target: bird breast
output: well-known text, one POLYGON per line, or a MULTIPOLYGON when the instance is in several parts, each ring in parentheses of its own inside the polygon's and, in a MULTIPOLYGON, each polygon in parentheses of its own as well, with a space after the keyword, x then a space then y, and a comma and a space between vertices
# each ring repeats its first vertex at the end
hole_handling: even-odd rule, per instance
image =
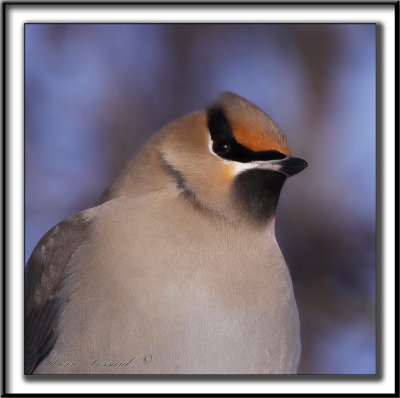
POLYGON ((110 373, 110 368, 88 366, 95 360, 99 363, 126 363, 131 359, 151 355, 151 364, 133 360, 128 366, 112 370, 119 373, 292 373, 296 371, 300 348, 298 315, 290 277, 272 229, 262 233, 245 231, 188 207, 189 203, 167 193, 155 192, 133 200, 124 197, 104 203, 90 231, 90 243, 81 246, 75 254, 70 265, 72 272, 66 283, 74 286, 73 291, 60 320, 62 333, 51 355, 38 367, 38 373, 47 371, 55 360, 71 363, 80 357, 80 362, 72 369, 59 367, 58 372, 87 373, 110 373), (81 308, 73 303, 86 302, 85 308, 81 308))

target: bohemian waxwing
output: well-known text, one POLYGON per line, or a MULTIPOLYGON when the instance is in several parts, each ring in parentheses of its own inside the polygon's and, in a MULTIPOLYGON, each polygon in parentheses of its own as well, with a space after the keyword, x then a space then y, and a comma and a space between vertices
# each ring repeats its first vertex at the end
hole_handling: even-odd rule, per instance
POLYGON ((218 102, 205 111, 194 112, 167 125, 145 145, 104 193, 98 205, 66 219, 49 231, 38 243, 27 264, 25 272, 25 373, 51 374, 55 373, 208 374, 296 373, 300 354, 299 318, 288 269, 275 238, 274 216, 281 189, 286 178, 303 170, 308 165, 304 160, 292 157, 285 136, 271 118, 252 103, 232 93, 223 93, 218 102))

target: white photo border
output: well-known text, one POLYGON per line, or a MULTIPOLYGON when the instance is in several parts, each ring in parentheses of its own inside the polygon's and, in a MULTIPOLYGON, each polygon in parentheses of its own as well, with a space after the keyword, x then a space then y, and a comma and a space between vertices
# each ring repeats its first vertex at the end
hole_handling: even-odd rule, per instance
POLYGON ((3 227, 3 260, 3 377, 2 392, 4 396, 35 394, 67 395, 166 394, 258 394, 269 395, 286 394, 293 396, 319 394, 372 396, 398 396, 398 332, 397 320, 398 286, 397 259, 398 205, 397 182, 398 158, 398 116, 396 112, 398 104, 398 25, 399 3, 230 3, 59 3, 19 3, 5 2, 3 6, 3 175, 3 219, 5 223, 3 227), (23 287, 24 255, 24 23, 119 23, 359 23, 377 23, 377 44, 380 48, 377 52, 377 85, 377 136, 382 133, 381 148, 377 150, 377 177, 380 181, 381 192, 377 194, 377 213, 381 218, 377 224, 377 267, 378 281, 377 292, 381 342, 377 347, 379 351, 376 377, 327 375, 265 376, 252 378, 204 376, 152 376, 148 377, 122 376, 71 376, 23 377, 23 287))

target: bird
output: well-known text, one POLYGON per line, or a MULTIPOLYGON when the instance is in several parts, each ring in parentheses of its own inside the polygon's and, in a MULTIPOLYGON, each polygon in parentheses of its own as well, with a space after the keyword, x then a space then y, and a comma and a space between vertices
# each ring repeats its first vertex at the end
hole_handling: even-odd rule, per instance
POLYGON ((169 123, 149 139, 100 197, 95 206, 63 220, 43 236, 32 253, 25 268, 24 335, 25 374, 296 374, 301 351, 299 314, 289 270, 275 236, 275 214, 282 188, 287 179, 307 168, 307 162, 292 155, 285 135, 271 117, 249 100, 231 92, 223 92, 208 108, 193 112, 169 123))

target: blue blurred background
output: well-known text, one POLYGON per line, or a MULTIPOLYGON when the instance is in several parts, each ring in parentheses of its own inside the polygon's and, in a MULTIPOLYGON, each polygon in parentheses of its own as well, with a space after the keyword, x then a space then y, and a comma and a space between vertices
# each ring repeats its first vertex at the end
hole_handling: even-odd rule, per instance
POLYGON ((291 271, 301 319, 303 349, 299 372, 310 374, 350 374, 375 373, 375 57, 375 24, 140 24, 100 25, 54 24, 39 25, 27 24, 25 28, 25 128, 25 247, 26 261, 43 234, 62 219, 94 205, 102 192, 147 139, 164 124, 188 112, 204 108, 215 100, 221 91, 232 91, 252 101, 270 114, 287 136, 294 156, 302 157, 309 162, 309 168, 284 186, 277 214, 277 238, 291 271))

